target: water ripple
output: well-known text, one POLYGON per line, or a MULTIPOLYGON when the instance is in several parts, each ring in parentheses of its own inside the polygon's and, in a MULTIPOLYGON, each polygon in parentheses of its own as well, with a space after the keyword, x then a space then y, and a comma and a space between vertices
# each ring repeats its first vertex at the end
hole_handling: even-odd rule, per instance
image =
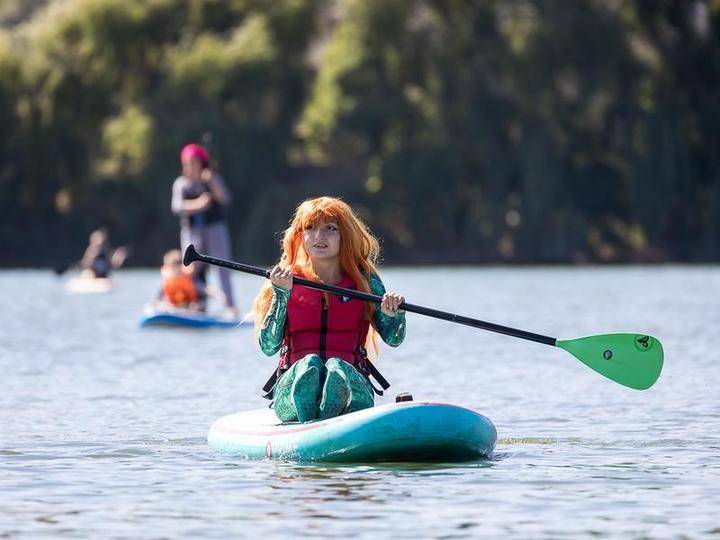
MULTIPOLYGON (((114 294, 92 298, 65 295, 61 283, 46 272, 0 272, 0 288, 27 291, 23 304, 0 297, 0 310, 6 317, 0 336, 10 348, 0 358, 0 538, 221 539, 232 537, 394 539, 441 538, 695 538, 720 535, 715 512, 720 503, 720 415, 716 394, 720 379, 716 358, 720 271, 714 267, 550 268, 451 268, 387 270, 384 281, 415 302, 551 335, 573 336, 634 329, 657 333, 668 352, 664 372, 656 387, 639 393, 605 380, 562 351, 410 314, 406 344, 396 350, 383 349, 378 364, 397 392, 409 389, 417 399, 451 400, 483 411, 495 421, 500 439, 491 458, 462 464, 358 464, 354 466, 231 459, 208 451, 204 437, 213 419, 230 412, 266 406, 258 393, 274 363, 260 355, 249 332, 141 332, 136 325, 143 303, 157 291, 156 272, 132 271, 118 273, 114 294), (627 291, 643 289, 642 302, 627 291), (457 283, 473 283, 458 292, 457 283)), ((257 280, 236 278, 237 296, 249 302, 258 287, 257 280)))

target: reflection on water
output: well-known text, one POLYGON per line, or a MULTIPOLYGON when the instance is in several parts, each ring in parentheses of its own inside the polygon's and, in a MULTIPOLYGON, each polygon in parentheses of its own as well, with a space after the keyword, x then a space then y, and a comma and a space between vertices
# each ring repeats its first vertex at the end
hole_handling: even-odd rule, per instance
MULTIPOLYGON (((2 352, 0 356, 0 537, 145 538, 311 537, 316 538, 423 538, 698 537, 720 533, 714 514, 720 500, 720 416, 717 399, 720 371, 714 352, 720 316, 720 271, 712 267, 633 267, 629 268, 443 268, 387 270, 384 281, 416 303, 540 333, 566 338, 605 332, 641 331, 661 338, 667 354, 663 375, 651 390, 638 393, 601 378, 561 350, 410 314, 407 341, 398 350, 383 349, 378 364, 394 387, 383 403, 404 390, 418 398, 450 401, 481 410, 496 423, 499 439, 492 458, 461 464, 358 464, 354 466, 231 459, 208 451, 204 435, 214 419, 231 412, 266 406, 259 391, 274 363, 257 352, 251 330, 142 331, 136 326, 143 304, 157 291, 156 271, 119 272, 111 295, 67 295, 61 282, 45 271, 0 272, 2 291, 23 291, 22 303, 6 294, 0 297, 2 352), (626 292, 643 289, 642 298, 626 292)), ((260 283, 256 278, 236 276, 237 296, 249 302, 260 283)))

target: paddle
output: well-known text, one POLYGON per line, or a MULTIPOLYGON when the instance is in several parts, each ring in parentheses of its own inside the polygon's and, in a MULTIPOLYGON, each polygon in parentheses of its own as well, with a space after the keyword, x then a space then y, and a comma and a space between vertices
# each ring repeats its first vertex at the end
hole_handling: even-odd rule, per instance
MULTIPOLYGON (((642 390, 651 387, 659 377, 663 363, 663 349, 659 340, 649 335, 624 333, 596 335, 566 340, 562 340, 484 321, 403 302, 399 309, 448 321, 562 348, 589 367, 607 378, 631 388, 642 390)), ((269 277, 269 270, 199 254, 191 243, 186 250, 183 259, 185 265, 198 261, 263 277, 269 277)), ((307 287, 373 303, 379 303, 383 300, 381 296, 321 283, 293 276, 293 283, 307 287)))
POLYGON ((75 262, 67 262, 65 263, 57 263, 53 268, 54 273, 58 276, 61 276, 67 271, 71 268, 76 268, 79 263, 75 262))
MULTIPOLYGON (((111 250, 110 259, 110 265, 113 270, 120 268, 131 254, 132 252, 131 248, 126 246, 122 246, 111 250)), ((53 268, 54 273, 58 276, 61 276, 70 269, 74 270, 78 270, 82 268, 82 260, 78 261, 74 261, 62 263, 57 263, 53 268)))

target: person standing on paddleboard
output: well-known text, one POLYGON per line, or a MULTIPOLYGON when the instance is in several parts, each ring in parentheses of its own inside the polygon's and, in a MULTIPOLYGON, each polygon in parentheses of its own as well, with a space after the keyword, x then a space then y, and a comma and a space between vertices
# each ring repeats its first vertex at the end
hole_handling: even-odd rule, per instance
POLYGON ((379 243, 347 204, 337 198, 321 197, 300 203, 289 227, 285 230, 280 261, 271 271, 270 279, 261 289, 254 302, 255 324, 261 350, 267 355, 281 354, 279 366, 264 388, 273 399, 276 414, 281 421, 305 421, 328 418, 374 406, 374 392, 382 394, 370 381, 372 375, 385 390, 389 386, 367 358, 367 346, 376 344, 376 333, 390 346, 397 347, 404 339, 406 328, 405 313, 397 308, 405 299, 399 294, 386 292, 376 266, 379 255, 379 243), (293 284, 294 276, 383 296, 379 306, 293 284))
MULTIPOLYGON (((176 215, 180 216, 181 224, 180 242, 183 250, 191 243, 213 256, 230 259, 230 236, 224 213, 231 202, 231 196, 221 176, 210 167, 210 154, 203 146, 196 144, 187 144, 181 152, 182 175, 173 182, 171 209, 176 215)), ((237 314, 228 269, 220 268, 219 273, 221 288, 225 296, 227 312, 237 314)))

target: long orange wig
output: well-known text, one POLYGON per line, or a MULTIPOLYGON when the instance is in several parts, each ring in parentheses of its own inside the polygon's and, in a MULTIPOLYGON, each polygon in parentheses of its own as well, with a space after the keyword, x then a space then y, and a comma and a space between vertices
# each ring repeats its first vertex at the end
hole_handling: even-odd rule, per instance
MULTIPOLYGON (((370 292, 368 278, 373 273, 378 274, 376 265, 379 257, 379 243, 366 226, 354 213, 348 204, 339 199, 330 197, 321 197, 305 200, 299 205, 289 226, 285 231, 282 243, 282 254, 278 264, 284 268, 290 268, 294 274, 310 279, 320 281, 313 269, 311 260, 303 245, 303 231, 308 227, 318 222, 336 221, 340 232, 340 243, 339 256, 341 269, 357 284, 358 290, 370 292)), ((272 283, 268 280, 262 287, 254 301, 253 310, 255 318, 255 328, 258 333, 272 301, 272 283)), ((365 310, 365 318, 371 322, 376 306, 368 303, 365 310)), ((368 344, 374 343, 374 336, 368 335, 368 344)))

